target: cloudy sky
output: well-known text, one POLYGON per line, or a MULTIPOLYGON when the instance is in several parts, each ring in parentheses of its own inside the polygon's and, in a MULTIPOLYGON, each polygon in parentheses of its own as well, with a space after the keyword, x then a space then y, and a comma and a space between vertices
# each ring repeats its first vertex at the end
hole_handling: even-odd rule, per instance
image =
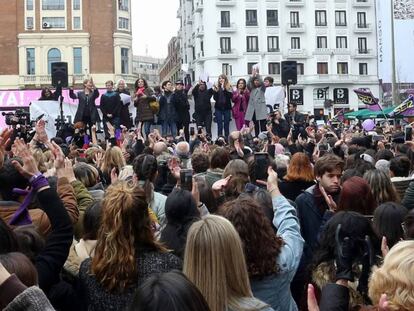
POLYGON ((167 48, 169 40, 176 35, 179 28, 179 19, 176 18, 176 13, 179 6, 179 0, 132 0, 132 20, 133 42, 133 49, 134 55, 146 55, 146 48, 148 48, 148 55, 156 57, 167 57, 167 48))

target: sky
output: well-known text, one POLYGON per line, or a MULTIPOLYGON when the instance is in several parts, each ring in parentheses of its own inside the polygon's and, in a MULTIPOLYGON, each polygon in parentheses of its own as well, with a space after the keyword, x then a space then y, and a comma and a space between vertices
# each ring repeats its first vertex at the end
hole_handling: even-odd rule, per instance
POLYGON ((176 17, 177 10, 179 6, 179 0, 131 0, 132 4, 132 9, 131 13, 132 17, 133 49, 134 55, 146 55, 146 48, 148 48, 148 56, 158 57, 163 58, 167 56, 168 52, 168 43, 173 36, 176 36, 179 28, 179 21, 176 17))

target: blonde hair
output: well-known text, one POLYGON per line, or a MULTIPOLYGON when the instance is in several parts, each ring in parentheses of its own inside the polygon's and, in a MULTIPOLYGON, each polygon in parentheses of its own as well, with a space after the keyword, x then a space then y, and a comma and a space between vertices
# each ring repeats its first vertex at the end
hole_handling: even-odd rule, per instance
POLYGON ((237 298, 248 297, 252 297, 252 294, 244 255, 241 240, 234 226, 226 219, 220 216, 210 215, 203 219, 194 223, 190 228, 187 237, 187 242, 185 250, 183 271, 186 275, 199 289, 208 303, 211 311, 220 311, 225 310, 229 307, 235 310, 244 310, 237 302, 237 298))
POLYGON ((225 74, 221 74, 220 76, 219 74, 219 78, 223 78, 225 80, 224 84, 224 88, 228 90, 231 90, 232 87, 229 81, 227 76, 225 74))
POLYGON ((374 304, 377 305, 381 296, 383 293, 387 294, 388 302, 388 310, 393 311, 405 311, 414 310, 414 241, 402 241, 393 246, 388 254, 385 256, 383 265, 372 273, 369 285, 369 296, 374 304))
POLYGON ((166 251, 155 239, 152 230, 152 225, 148 210, 144 191, 139 188, 130 186, 125 182, 119 182, 107 188, 102 204, 102 219, 95 250, 95 255, 92 260, 91 271, 95 276, 99 283, 106 289, 111 292, 115 291, 122 292, 137 281, 138 275, 138 269, 136 261, 137 252, 140 247, 144 246, 155 251, 166 251))
POLYGON ((122 151, 119 147, 115 146, 106 150, 103 161, 101 167, 102 172, 105 172, 109 174, 114 167, 118 168, 119 171, 123 170, 122 169, 126 164, 122 151))

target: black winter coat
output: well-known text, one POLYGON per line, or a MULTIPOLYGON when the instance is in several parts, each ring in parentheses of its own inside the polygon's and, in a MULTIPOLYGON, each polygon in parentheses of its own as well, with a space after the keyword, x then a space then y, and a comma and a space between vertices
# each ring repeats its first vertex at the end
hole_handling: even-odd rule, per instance
POLYGON ((219 100, 219 91, 217 91, 217 92, 213 90, 213 96, 215 103, 215 109, 222 110, 231 110, 232 106, 232 92, 225 89, 223 91, 225 99, 224 103, 220 103, 219 100))
POLYGON ((160 105, 160 110, 158 115, 160 121, 177 122, 178 120, 177 110, 173 102, 172 101, 173 97, 173 93, 171 92, 165 92, 161 97, 159 101, 160 105))
POLYGON ((100 122, 100 117, 97 108, 95 104, 95 100, 99 97, 99 90, 95 88, 93 92, 86 95, 84 91, 80 91, 75 94, 71 88, 69 94, 72 99, 78 99, 79 102, 76 114, 75 115, 74 123, 80 122, 84 122, 84 116, 89 115, 92 123, 100 122))
POLYGON ((192 93, 194 98, 195 106, 195 113, 198 115, 202 115, 206 114, 211 113, 212 109, 211 108, 211 98, 213 94, 213 90, 211 88, 207 90, 201 91, 199 89, 199 85, 196 85, 193 90, 192 93))
POLYGON ((102 112, 103 116, 104 119, 108 119, 107 114, 112 114, 112 118, 116 117, 120 117, 121 113, 122 104, 121 99, 119 93, 113 92, 114 93, 110 96, 106 94, 102 95, 100 101, 100 108, 102 112))
POLYGON ((176 109, 178 117, 178 121, 185 124, 190 122, 190 115, 189 111, 190 109, 190 105, 188 101, 187 94, 183 91, 177 91, 172 94, 172 96, 171 101, 176 109))

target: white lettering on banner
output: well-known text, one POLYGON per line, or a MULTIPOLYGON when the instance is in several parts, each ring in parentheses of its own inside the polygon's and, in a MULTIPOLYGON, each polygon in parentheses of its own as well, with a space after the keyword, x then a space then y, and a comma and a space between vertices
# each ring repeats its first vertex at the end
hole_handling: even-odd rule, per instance
MULTIPOLYGON (((60 115, 60 109, 58 101, 32 101, 30 107, 30 115, 32 120, 34 120, 44 113, 44 117, 42 119, 46 121, 46 131, 49 137, 56 137, 56 132, 55 121, 60 115)), ((64 102, 63 107, 64 116, 68 123, 72 123, 74 119, 77 109, 77 105, 75 105, 64 102)), ((133 121, 136 114, 136 109, 133 105, 129 105, 129 110, 132 115, 133 121)), ((102 130, 103 126, 102 123, 98 124, 98 128, 102 130)), ((102 119, 101 111, 98 109, 99 113, 102 119)))

